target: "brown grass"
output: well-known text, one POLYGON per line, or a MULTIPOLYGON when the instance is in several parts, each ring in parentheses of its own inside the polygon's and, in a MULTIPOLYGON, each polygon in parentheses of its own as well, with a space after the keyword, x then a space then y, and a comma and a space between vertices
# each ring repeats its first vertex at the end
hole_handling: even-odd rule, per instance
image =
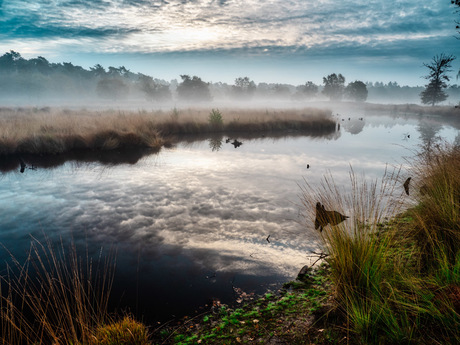
POLYGON ((10 345, 17 344, 93 344, 94 333, 98 326, 107 321, 108 309, 108 301, 112 285, 115 265, 112 253, 105 259, 94 260, 79 257, 75 246, 73 242, 68 247, 61 242, 60 246, 56 246, 48 239, 44 244, 33 238, 30 252, 26 261, 20 264, 12 255, 13 267, 7 267, 7 274, 0 277, 0 344, 10 345))
POLYGON ((336 127, 330 116, 331 112, 327 110, 310 109, 274 110, 254 110, 222 109, 223 125, 217 128, 209 123, 209 109, 197 109, 145 111, 134 112, 110 110, 104 111, 73 111, 58 109, 16 109, 2 108, 0 112, 0 155, 23 154, 56 154, 85 149, 108 150, 133 147, 160 148, 175 135, 209 133, 217 131, 249 131, 314 130, 322 130, 336 127))

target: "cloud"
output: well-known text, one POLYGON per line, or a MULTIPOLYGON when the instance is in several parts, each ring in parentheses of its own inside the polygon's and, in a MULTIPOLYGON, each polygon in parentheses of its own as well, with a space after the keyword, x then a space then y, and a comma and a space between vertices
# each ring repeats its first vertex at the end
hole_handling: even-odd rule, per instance
POLYGON ((426 4, 406 0, 385 2, 353 0, 340 2, 332 1, 245 1, 241 0, 215 1, 202 0, 194 1, 104 1, 64 1, 59 3, 42 1, 26 4, 22 1, 10 1, 4 4, 4 13, 2 17, 2 38, 38 38, 99 37, 103 40, 95 40, 89 50, 111 52, 116 51, 159 52, 258 49, 262 47, 273 47, 273 51, 286 49, 286 52, 332 48, 336 46, 354 48, 389 44, 395 42, 410 42, 421 37, 446 36, 451 32, 453 23, 446 19, 445 13, 449 12, 449 3, 439 0, 426 4))

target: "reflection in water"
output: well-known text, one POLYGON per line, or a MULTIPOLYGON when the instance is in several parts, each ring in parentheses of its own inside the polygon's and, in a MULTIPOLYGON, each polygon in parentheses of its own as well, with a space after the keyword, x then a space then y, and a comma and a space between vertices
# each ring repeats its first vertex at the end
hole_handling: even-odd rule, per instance
POLYGON ((0 172, 6 172, 19 169, 22 174, 26 169, 35 170, 38 168, 46 168, 46 169, 59 167, 69 161, 74 161, 78 163, 89 163, 96 162, 105 165, 130 164, 136 164, 142 158, 148 155, 154 154, 159 152, 159 150, 145 149, 139 149, 110 150, 106 151, 102 150, 98 151, 86 150, 77 150, 64 154, 40 156, 41 155, 22 154, 21 156, 15 155, 1 157, 0 164, 0 172))
POLYGON ((223 138, 221 134, 220 136, 212 136, 212 137, 208 139, 209 145, 212 151, 218 151, 221 149, 222 145, 223 138))
MULTIPOLYGON (((22 157, 26 166, 37 166, 38 170, 19 173, 20 163, 17 157, 9 162, 2 161, 2 171, 15 171, 4 175, 0 180, 0 242, 18 257, 26 257, 31 235, 41 239, 44 232, 51 239, 73 237, 81 250, 91 256, 98 256, 101 247, 117 246, 118 254, 112 304, 119 308, 130 307, 132 312, 147 320, 169 320, 173 315, 189 314, 215 297, 224 302, 235 302, 233 286, 248 292, 260 293, 295 277, 302 266, 309 263, 308 253, 317 248, 319 232, 314 229, 314 220, 304 218, 299 199, 299 184, 304 179, 312 186, 321 182, 323 176, 330 171, 337 185, 348 186, 350 163, 357 174, 362 171, 370 178, 381 178, 388 164, 398 166, 405 162, 403 155, 416 149, 423 140, 414 134, 409 141, 402 141, 404 132, 414 133, 418 122, 404 119, 391 125, 388 117, 367 117, 359 136, 338 129, 325 135, 306 136, 294 132, 288 137, 276 134, 263 138, 242 134, 225 136, 245 142, 237 150, 229 143, 223 143, 224 137, 190 137, 170 149, 163 149, 158 155, 149 155, 149 151, 119 153, 115 152, 93 152, 81 159, 70 162, 59 156, 47 158, 22 157)), ((458 134, 458 130, 444 127, 436 134, 452 139, 458 134)), ((12 260, 4 249, 0 254, 2 262, 12 260)))
POLYGON ((355 119, 357 118, 351 118, 351 119, 345 122, 344 123, 344 129, 348 132, 355 135, 360 133, 363 129, 365 125, 365 120, 364 122, 363 118, 355 119))
POLYGON ((420 133, 423 146, 427 148, 437 141, 439 141, 440 137, 436 138, 437 133, 444 127, 439 123, 432 121, 420 121, 417 129, 420 133))

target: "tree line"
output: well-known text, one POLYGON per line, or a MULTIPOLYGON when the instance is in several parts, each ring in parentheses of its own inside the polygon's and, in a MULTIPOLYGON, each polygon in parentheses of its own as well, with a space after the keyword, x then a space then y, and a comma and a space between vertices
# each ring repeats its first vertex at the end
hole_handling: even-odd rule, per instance
POLYGON ((178 101, 209 101, 213 99, 228 99, 240 101, 248 101, 254 99, 269 99, 304 101, 328 99, 332 101, 348 100, 358 102, 363 102, 369 99, 376 102, 415 102, 421 93, 423 102, 434 104, 441 102, 451 95, 460 97, 460 88, 456 85, 447 88, 446 77, 452 57, 440 55, 442 69, 438 71, 430 64, 426 64, 437 76, 426 88, 402 86, 395 82, 384 83, 380 82, 365 82, 356 80, 346 84, 346 79, 342 74, 333 73, 324 77, 322 85, 318 85, 311 81, 296 86, 288 84, 272 83, 256 83, 247 76, 236 78, 233 85, 219 82, 215 83, 204 82, 199 76, 181 75, 179 80, 164 81, 141 73, 134 73, 123 66, 105 68, 98 64, 87 69, 69 62, 51 63, 43 57, 24 59, 19 52, 11 51, 0 56, 0 99, 20 98, 31 101, 41 99, 105 99, 111 101, 127 99, 140 99, 157 102, 178 101))

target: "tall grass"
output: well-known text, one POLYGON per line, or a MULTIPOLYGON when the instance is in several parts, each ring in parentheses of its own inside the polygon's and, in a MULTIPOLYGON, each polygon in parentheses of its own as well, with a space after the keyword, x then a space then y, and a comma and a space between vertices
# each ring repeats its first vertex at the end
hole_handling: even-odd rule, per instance
POLYGON ((237 109, 211 110, 211 116, 208 109, 185 109, 179 110, 175 108, 171 111, 148 111, 129 112, 109 110, 105 111, 73 111, 47 108, 42 110, 26 109, 0 109, 0 155, 21 154, 57 154, 77 150, 87 149, 110 150, 128 147, 144 147, 158 149, 176 135, 231 131, 266 131, 291 129, 330 130, 335 128, 335 122, 330 118, 331 111, 317 109, 263 110, 245 110, 237 109))
POLYGON ((460 148, 450 146, 446 144, 437 144, 427 148, 419 154, 413 169, 415 190, 415 196, 419 202, 418 206, 411 213, 414 218, 414 225, 407 234, 416 241, 421 250, 420 269, 439 269, 438 265, 445 260, 447 265, 455 265, 458 259, 460 244, 460 148))
POLYGON ((34 238, 27 260, 22 264, 12 256, 13 265, 8 267, 7 274, 1 278, 0 312, 1 322, 0 343, 13 345, 18 344, 96 344, 95 332, 99 326, 108 321, 108 301, 113 280, 114 266, 114 258, 111 254, 105 259, 100 258, 94 261, 87 257, 83 259, 77 255, 77 251, 73 243, 68 248, 62 242, 57 248, 48 239, 44 244, 34 238))
POLYGON ((413 194, 419 205, 400 216, 405 196, 399 171, 387 173, 381 181, 367 182, 364 177, 357 178, 354 173, 350 174, 350 191, 340 189, 329 175, 316 190, 307 184, 303 188, 303 203, 310 212, 310 220, 314 222, 314 205, 318 201, 324 204, 326 209, 333 209, 352 217, 336 226, 328 225, 321 235, 323 250, 329 255, 326 260, 331 267, 331 278, 335 287, 335 295, 338 307, 343 311, 348 328, 362 344, 448 344, 460 342, 460 252, 458 207, 460 186, 458 178, 458 148, 439 148, 436 152, 432 151, 422 154, 417 162, 419 175, 413 177, 413 194), (417 191, 422 187, 423 193, 417 191))

